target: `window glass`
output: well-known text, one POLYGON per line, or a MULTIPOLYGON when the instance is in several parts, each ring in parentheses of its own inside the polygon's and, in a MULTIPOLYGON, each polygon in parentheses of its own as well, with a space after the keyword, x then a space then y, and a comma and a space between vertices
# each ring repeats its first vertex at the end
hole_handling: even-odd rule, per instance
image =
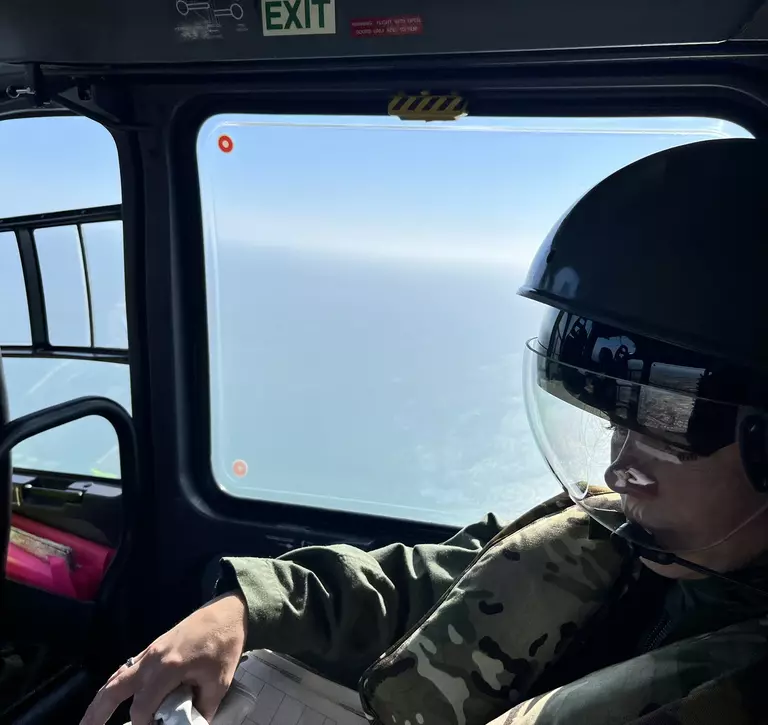
POLYGON ((3 157, 2 173, 0 173, 0 218, 115 204, 121 202, 119 166, 115 144, 110 134, 104 127, 89 119, 81 117, 49 116, 48 117, 9 119, 0 122, 0 147, 3 157))
POLYGON ((122 223, 118 221, 85 224, 81 227, 90 284, 94 321, 94 344, 100 347, 127 348, 127 328, 126 321, 122 223))
POLYGON ((52 345, 75 346, 90 346, 89 314, 81 249, 77 226, 60 226, 35 230, 34 236, 41 273, 45 298, 49 340, 52 345))
MULTIPOLYGON (((111 398, 131 411, 129 369, 128 365, 85 360, 32 358, 11 358, 4 360, 4 368, 9 397, 10 414, 13 418, 83 396, 96 395, 111 398)), ((120 471, 116 434, 108 422, 98 417, 89 417, 35 436, 13 448, 13 467, 85 475, 119 477, 120 471)))
POLYGON ((675 145, 747 133, 732 124, 710 119, 464 119, 455 123, 412 124, 391 118, 238 116, 211 117, 200 130, 197 147, 204 225, 209 317, 212 465, 217 484, 237 496, 461 525, 491 510, 504 517, 521 513, 559 489, 530 435, 523 404, 521 369, 524 341, 537 333, 544 307, 515 296, 533 255, 557 219, 591 186, 633 160, 675 145))
POLYGON ((2 232, 0 236, 0 273, 2 281, 0 285, 0 341, 5 344, 14 345, 21 345, 30 344, 31 338, 26 294, 22 268, 15 234, 11 232, 2 232))
MULTIPOLYGON (((102 126, 86 118, 52 117, 0 120, 0 146, 3 150, 3 165, 0 174, 0 218, 11 224, 15 217, 120 203, 120 184, 117 151, 111 136, 102 126)), ((50 344, 57 346, 91 346, 87 290, 90 286, 95 345, 122 348, 127 346, 121 222, 83 223, 82 240, 75 224, 34 229, 33 234, 44 294, 50 344)), ((128 365, 78 359, 16 357, 7 350, 3 362, 11 415, 16 417, 85 395, 107 396, 130 410, 130 382, 128 365)), ((13 449, 14 467, 56 472, 111 477, 120 476, 116 434, 107 422, 93 416, 33 437, 13 449)), ((29 313, 15 232, 0 233, 0 317, 0 346, 30 345, 29 313)))

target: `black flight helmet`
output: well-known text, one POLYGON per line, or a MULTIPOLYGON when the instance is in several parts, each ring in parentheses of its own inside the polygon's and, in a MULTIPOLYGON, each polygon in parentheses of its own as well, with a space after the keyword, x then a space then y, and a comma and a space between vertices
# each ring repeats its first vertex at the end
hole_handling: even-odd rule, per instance
MULTIPOLYGON (((606 472, 629 437, 647 454, 663 462, 685 462, 711 456, 727 446, 737 445, 749 484, 759 493, 768 492, 768 161, 768 144, 750 138, 697 142, 657 153, 623 168, 594 187, 561 218, 535 257, 520 294, 551 306, 538 337, 527 343, 525 371, 526 406, 533 433, 550 467, 576 503, 607 528, 657 552, 692 552, 712 547, 768 509, 768 495, 753 497, 752 510, 740 512, 738 520, 723 521, 701 540, 678 541, 668 532, 662 537, 627 520, 619 496, 606 485, 606 472)), ((623 484, 641 487, 646 484, 640 471, 623 484)))

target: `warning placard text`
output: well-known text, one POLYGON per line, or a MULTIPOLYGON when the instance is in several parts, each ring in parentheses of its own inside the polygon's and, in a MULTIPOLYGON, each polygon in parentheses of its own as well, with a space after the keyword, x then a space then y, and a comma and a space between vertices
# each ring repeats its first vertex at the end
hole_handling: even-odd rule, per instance
POLYGON ((411 35, 419 35, 423 33, 423 22, 420 15, 403 15, 399 16, 374 18, 359 18, 351 21, 351 36, 358 38, 385 37, 411 35))

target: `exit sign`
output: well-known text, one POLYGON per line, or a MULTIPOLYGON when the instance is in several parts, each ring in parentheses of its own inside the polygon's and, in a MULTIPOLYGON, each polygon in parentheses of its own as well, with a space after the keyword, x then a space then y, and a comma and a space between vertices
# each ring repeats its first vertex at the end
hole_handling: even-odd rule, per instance
POLYGON ((336 34, 335 0, 261 0, 263 32, 264 36, 332 34, 336 34))

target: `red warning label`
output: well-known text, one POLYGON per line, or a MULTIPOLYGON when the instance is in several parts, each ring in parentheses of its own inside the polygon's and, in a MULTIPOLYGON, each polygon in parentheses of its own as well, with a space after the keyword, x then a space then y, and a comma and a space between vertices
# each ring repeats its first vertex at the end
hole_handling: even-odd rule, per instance
POLYGON ((411 35, 421 35, 423 31, 423 22, 420 15, 403 15, 399 16, 375 18, 363 18, 351 20, 351 36, 357 38, 384 37, 411 35))

